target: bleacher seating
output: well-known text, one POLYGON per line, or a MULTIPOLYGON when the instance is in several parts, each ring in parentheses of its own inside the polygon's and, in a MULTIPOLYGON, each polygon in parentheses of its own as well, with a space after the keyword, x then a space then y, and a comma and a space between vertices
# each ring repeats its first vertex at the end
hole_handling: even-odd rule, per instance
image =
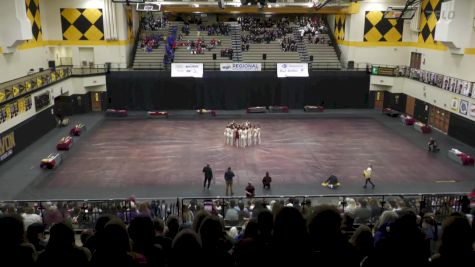
MULTIPOLYGON (((234 61, 228 57, 221 57, 221 49, 232 49, 231 36, 217 35, 219 36, 214 35, 208 36, 207 31, 199 31, 197 25, 191 25, 190 26, 190 31, 189 35, 182 34, 182 42, 192 41, 196 42, 197 39, 201 39, 208 44, 213 39, 220 40, 221 44, 216 46, 212 50, 204 49, 204 54, 192 54, 188 49, 187 51, 187 46, 177 46, 175 53, 175 58, 174 63, 204 63, 204 69, 219 69, 220 63, 230 63, 234 61), (216 60, 213 59, 213 54, 216 54, 216 60)), ((182 29, 179 26, 178 29, 182 29)))
MULTIPOLYGON (((313 62, 311 62, 312 69, 341 69, 341 64, 333 46, 327 43, 321 44, 310 44, 304 40, 304 42, 306 45, 308 57, 313 56, 313 62)), ((329 40, 328 34, 323 34, 325 40, 329 40)))

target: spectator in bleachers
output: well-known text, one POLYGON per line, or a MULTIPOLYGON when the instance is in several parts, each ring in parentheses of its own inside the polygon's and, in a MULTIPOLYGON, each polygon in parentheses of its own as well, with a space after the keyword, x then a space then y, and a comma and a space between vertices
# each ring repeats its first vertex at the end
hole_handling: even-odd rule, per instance
POLYGON ((179 220, 177 216, 176 215, 172 215, 168 217, 166 223, 167 227, 167 231, 164 235, 172 240, 173 240, 178 232, 179 228, 179 220))
POLYGON ((162 219, 156 218, 153 222, 155 233, 154 243, 160 245, 164 251, 165 255, 168 255, 171 249, 172 241, 172 240, 164 235, 165 227, 164 221, 162 219))
POLYGON ((360 225, 356 230, 354 234, 349 241, 353 246, 356 250, 357 260, 360 263, 365 260, 365 258, 369 256, 373 253, 374 247, 373 245, 374 241, 372 233, 369 227, 365 225, 360 225))
POLYGON ((427 260, 430 256, 424 242, 424 236, 417 224, 415 213, 407 209, 401 211, 399 216, 396 220, 390 227, 385 238, 378 241, 375 240, 375 251, 365 262, 365 266, 382 266, 382 265, 390 267, 395 266, 427 266, 427 260), (393 257, 393 255, 405 255, 402 257, 393 257), (390 257, 391 261, 387 261, 390 257))
POLYGON ((367 207, 367 202, 366 200, 362 200, 360 203, 360 207, 356 208, 354 212, 355 223, 360 224, 364 224, 369 223, 371 216, 371 211, 369 207, 367 207))
MULTIPOLYGON (((94 235, 94 231, 93 233, 92 229, 85 229, 81 232, 80 236, 80 240, 83 247, 85 247, 86 244, 90 237, 92 237, 94 235)), ((92 254, 92 251, 91 252, 92 254)))
POLYGON ((174 267, 195 266, 202 262, 214 261, 215 259, 209 255, 207 255, 203 255, 201 243, 199 237, 196 232, 189 229, 186 229, 177 234, 172 244, 172 251, 170 257, 169 266, 174 267), (206 256, 205 260, 202 258, 206 256))
POLYGON ((203 254, 207 256, 209 260, 205 261, 207 266, 220 266, 225 267, 233 265, 233 261, 231 255, 227 251, 224 246, 225 236, 220 220, 214 216, 208 216, 203 222, 200 228, 199 233, 202 242, 203 254))
POLYGON ((141 254, 145 256, 147 262, 146 266, 164 266, 165 264, 163 252, 162 247, 154 242, 155 240, 155 232, 154 228, 153 223, 150 217, 146 216, 136 216, 131 222, 128 228, 128 232, 131 239, 133 241, 132 246, 132 251, 136 253, 141 254))
POLYGON ((101 241, 102 237, 102 232, 104 229, 106 225, 112 218, 112 216, 108 215, 103 215, 97 219, 96 224, 95 222, 94 232, 92 236, 88 238, 85 244, 83 243, 84 247, 88 248, 89 249, 91 253, 95 253, 96 250, 98 245, 101 241))
POLYGON ((421 227, 425 237, 426 246, 427 246, 430 252, 430 255, 434 255, 436 252, 436 244, 438 240, 439 232, 438 226, 436 221, 435 218, 434 214, 428 213, 423 215, 421 227))
POLYGON ((133 253, 132 254, 129 239, 126 228, 122 221, 115 219, 108 222, 105 226, 102 232, 101 238, 96 251, 93 255, 91 261, 91 265, 99 267, 108 266, 124 266, 128 267, 143 266, 138 263, 145 261, 145 256, 133 253))
POLYGON ((398 217, 397 213, 394 211, 384 211, 377 222, 374 227, 374 237, 375 245, 381 240, 388 238, 389 234, 389 230, 392 225, 396 220, 398 217))
POLYGON ((187 205, 185 205, 181 208, 183 209, 182 212, 181 216, 182 218, 182 224, 186 224, 190 226, 191 228, 194 218, 193 212, 191 211, 187 205))
POLYGON ((236 204, 234 200, 231 200, 229 206, 229 207, 226 211, 224 219, 229 222, 233 223, 232 225, 239 221, 239 212, 235 207, 236 204))
POLYGON ((207 211, 203 210, 199 210, 194 216, 194 218, 192 228, 196 233, 198 233, 202 223, 204 220, 205 219, 210 215, 207 211))
POLYGON ((341 217, 338 211, 335 207, 323 205, 316 208, 314 213, 308 223, 308 227, 310 239, 310 247, 312 251, 311 261, 320 266, 358 266, 358 259, 354 250, 348 241, 341 232, 341 217), (345 257, 341 257, 341 255, 345 255, 345 257))
POLYGON ((24 226, 21 218, 4 215, 0 215, 0 258, 2 259, 2 263, 10 264, 12 266, 33 266, 36 259, 36 252, 34 248, 31 244, 25 243, 24 238, 24 226))
POLYGON ((346 240, 350 240, 356 230, 355 226, 354 225, 354 219, 353 215, 348 213, 344 213, 342 216, 342 222, 341 231, 346 240))
POLYGON ((442 267, 457 266, 466 266, 471 262, 475 262, 475 253, 473 249, 473 241, 472 230, 466 217, 460 214, 456 214, 449 217, 444 220, 440 245, 439 252, 440 253, 432 257, 432 266, 442 267))
POLYGON ((36 214, 33 207, 25 207, 25 212, 21 214, 25 228, 26 229, 31 225, 35 223, 43 224, 43 221, 40 215, 36 214))
POLYGON ((49 240, 45 250, 38 256, 37 265, 46 267, 53 266, 62 266, 68 262, 68 266, 87 266, 91 257, 91 252, 87 248, 81 247, 77 247, 75 244, 75 240, 74 233, 71 227, 63 223, 56 223, 51 227, 49 240))
POLYGON ((272 250, 275 254, 273 258, 275 267, 284 263, 291 263, 296 265, 294 266, 302 266, 308 262, 309 248, 308 243, 306 223, 302 215, 297 208, 291 207, 283 207, 275 217, 274 224, 272 244, 272 250))
POLYGON ((30 225, 29 225, 27 229, 26 236, 28 242, 34 246, 37 253, 39 253, 45 250, 47 243, 45 235, 45 226, 41 223, 34 223, 30 225))

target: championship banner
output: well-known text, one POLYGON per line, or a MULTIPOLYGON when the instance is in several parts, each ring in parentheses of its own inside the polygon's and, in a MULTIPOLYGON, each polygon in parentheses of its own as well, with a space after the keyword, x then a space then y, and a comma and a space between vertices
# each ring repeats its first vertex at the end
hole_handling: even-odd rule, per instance
POLYGON ((239 72, 250 72, 261 71, 261 63, 220 63, 220 71, 239 72))
POLYGON ((471 103, 470 108, 469 114, 471 117, 475 118, 475 103, 471 103))
POLYGON ((172 63, 171 66, 171 77, 187 77, 202 78, 203 76, 203 64, 201 63, 172 63))
POLYGON ((459 110, 459 99, 455 97, 454 97, 451 102, 451 110, 455 112, 458 112, 459 110))
POLYGON ((286 77, 309 77, 308 68, 308 63, 277 63, 277 77, 281 78, 286 77))

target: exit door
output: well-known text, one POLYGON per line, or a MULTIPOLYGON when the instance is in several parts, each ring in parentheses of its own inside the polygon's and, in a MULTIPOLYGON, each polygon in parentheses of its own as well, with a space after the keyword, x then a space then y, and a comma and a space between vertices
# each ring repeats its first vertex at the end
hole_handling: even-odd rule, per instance
POLYGON ((102 97, 101 92, 91 92, 91 110, 94 111, 102 111, 102 97))

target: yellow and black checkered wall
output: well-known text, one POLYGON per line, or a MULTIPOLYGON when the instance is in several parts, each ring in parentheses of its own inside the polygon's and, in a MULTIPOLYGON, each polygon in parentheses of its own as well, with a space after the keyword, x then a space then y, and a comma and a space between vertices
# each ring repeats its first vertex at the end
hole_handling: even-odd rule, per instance
POLYGON ((126 9, 127 24, 128 36, 128 40, 132 40, 134 39, 133 30, 133 14, 131 9, 126 9))
POLYGON ((103 14, 102 9, 92 8, 62 8, 60 9, 63 39, 64 40, 84 40, 95 41, 104 40, 104 35, 103 14))
POLYGON ((33 41, 41 41, 42 39, 42 28, 40 16, 40 0, 25 0, 27 16, 31 24, 33 37, 33 41))
POLYGON ((418 42, 423 43, 434 44, 435 42, 434 40, 436 25, 440 16, 442 0, 423 0, 421 7, 420 26, 419 31, 418 42))
POLYGON ((344 40, 345 38, 345 27, 346 15, 335 15, 335 23, 334 34, 336 39, 339 40, 344 40))
POLYGON ((366 11, 365 15, 364 38, 364 42, 401 42, 403 33, 403 25, 404 21, 395 19, 388 19, 384 18, 384 11, 366 11))

